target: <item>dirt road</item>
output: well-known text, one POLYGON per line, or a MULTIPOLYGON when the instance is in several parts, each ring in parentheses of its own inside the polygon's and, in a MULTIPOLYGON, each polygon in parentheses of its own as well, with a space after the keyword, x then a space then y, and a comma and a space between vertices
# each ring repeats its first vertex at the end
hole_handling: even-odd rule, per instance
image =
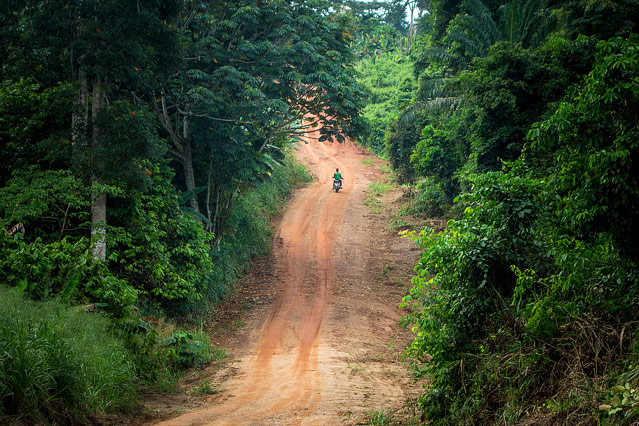
MULTIPOLYGON (((210 379, 224 391, 217 395, 206 397, 198 404, 180 409, 184 413, 156 425, 335 425, 356 423, 368 411, 400 408, 407 398, 420 390, 411 381, 399 355, 410 337, 396 325, 401 313, 397 307, 409 284, 411 269, 417 255, 408 241, 398 239, 387 228, 386 208, 374 215, 364 204, 370 183, 384 177, 374 164, 372 157, 350 142, 341 143, 312 143, 300 145, 297 157, 308 166, 315 178, 314 184, 298 191, 287 208, 275 233, 273 253, 256 266, 259 270, 244 282, 261 301, 246 314, 245 326, 234 333, 231 353, 237 360, 225 374, 217 373, 210 379), (344 189, 337 194, 331 191, 332 175, 337 166, 344 177, 344 189)), ((383 201, 391 204, 398 196, 389 195, 383 201)))

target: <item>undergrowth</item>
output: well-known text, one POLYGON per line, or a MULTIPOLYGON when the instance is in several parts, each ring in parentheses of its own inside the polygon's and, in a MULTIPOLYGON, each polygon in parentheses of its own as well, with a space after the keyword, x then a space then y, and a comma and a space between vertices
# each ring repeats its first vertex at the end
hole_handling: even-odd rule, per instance
POLYGON ((77 308, 69 309, 56 301, 36 302, 26 299, 15 290, 0 286, 0 400, 0 414, 17 416, 20 422, 49 423, 66 423, 74 421, 85 421, 87 413, 105 413, 130 408, 134 398, 137 381, 133 365, 124 346, 109 332, 109 321, 103 315, 83 312, 77 308))
POLYGON ((306 168, 291 157, 287 157, 283 166, 276 167, 271 174, 270 179, 240 195, 232 207, 226 232, 219 244, 213 247, 210 253, 213 266, 207 278, 206 299, 190 304, 182 301, 169 305, 169 310, 178 314, 189 314, 190 320, 198 320, 197 316, 190 315, 208 311, 208 305, 218 303, 226 297, 250 266, 253 259, 269 252, 271 248, 272 229, 269 223, 269 217, 277 214, 285 207, 285 199, 295 187, 311 181, 312 179, 306 168))
MULTIPOLYGON (((40 281, 23 280, 24 284, 0 288, 0 412, 0 424, 5 420, 24 423, 49 424, 85 423, 104 414, 130 410, 138 404, 140 390, 175 392, 183 370, 227 357, 225 350, 211 345, 199 318, 210 306, 222 300, 250 265, 253 258, 269 251, 272 232, 268 219, 283 208, 285 198, 295 186, 311 180, 304 167, 287 158, 284 166, 275 167, 269 180, 239 196, 232 208, 225 237, 209 251, 213 267, 206 277, 204 297, 172 300, 161 303, 143 293, 125 300, 113 291, 113 298, 126 308, 101 312, 101 308, 115 306, 115 303, 89 303, 104 301, 84 289, 85 283, 77 284, 87 273, 70 280, 64 275, 61 285, 56 284, 55 291, 44 292, 39 301, 27 300, 36 294, 31 288, 40 281), (186 326, 182 329, 175 326, 176 321, 186 326), (158 318, 172 318, 167 321, 158 318)), ((208 394, 215 392, 204 384, 199 393, 208 394)), ((86 268, 93 267, 87 254, 86 268)))
POLYGON ((372 213, 377 214, 381 213, 381 208, 383 207, 383 203, 378 199, 381 197, 388 191, 394 188, 394 185, 384 182, 374 182, 369 184, 369 190, 367 196, 363 204, 370 208, 372 213))
MULTIPOLYGON (((505 164, 501 172, 464 173, 464 185, 469 187, 454 200, 459 215, 441 232, 424 229, 414 238, 423 251, 404 306, 412 309, 402 323, 415 331, 415 339, 407 351, 417 376, 430 379, 419 401, 421 410, 433 426, 468 424, 485 425, 639 425, 639 317, 639 246, 637 242, 639 211, 637 120, 639 108, 639 43, 635 35, 625 40, 615 38, 598 43, 596 59, 589 74, 545 119, 530 126, 523 154, 516 160, 505 164)), ((439 166, 429 149, 422 158, 427 166, 439 166)), ((437 129, 433 142, 446 135, 437 129)))

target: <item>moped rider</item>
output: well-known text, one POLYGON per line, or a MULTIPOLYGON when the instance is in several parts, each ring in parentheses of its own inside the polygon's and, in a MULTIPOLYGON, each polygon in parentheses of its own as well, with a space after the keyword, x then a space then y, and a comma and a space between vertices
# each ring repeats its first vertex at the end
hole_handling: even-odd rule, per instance
POLYGON ((340 189, 342 186, 342 182, 343 178, 340 172, 339 173, 339 168, 336 168, 336 171, 333 176, 334 180, 335 180, 339 181, 340 189))

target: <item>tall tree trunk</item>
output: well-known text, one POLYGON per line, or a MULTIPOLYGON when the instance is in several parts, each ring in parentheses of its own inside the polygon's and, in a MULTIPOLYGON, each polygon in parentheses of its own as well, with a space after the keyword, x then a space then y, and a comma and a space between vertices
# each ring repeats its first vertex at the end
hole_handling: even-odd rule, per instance
POLYGON ((88 103, 88 85, 85 72, 81 69, 80 69, 77 76, 78 90, 74 104, 72 115, 72 154, 74 163, 79 161, 80 151, 81 151, 79 145, 82 139, 86 134, 86 129, 88 118, 88 112, 89 108, 88 103))
POLYGON ((213 188, 213 184, 211 181, 213 161, 213 156, 211 156, 209 163, 208 169, 207 180, 207 191, 206 200, 207 218, 209 222, 206 225, 206 230, 212 233, 213 229, 212 215, 211 208, 211 192, 213 188))
POLYGON ((94 191, 91 205, 92 223, 93 256, 94 260, 105 260, 106 256, 106 215, 107 203, 106 194, 100 193, 94 191))
MULTIPOLYGON (((192 159, 192 149, 191 145, 189 123, 188 118, 184 118, 183 123, 183 153, 182 151, 183 159, 183 167, 185 175, 186 190, 188 191, 195 189, 195 181, 193 164, 192 159)), ((190 201, 191 207, 195 212, 200 213, 199 205, 196 194, 190 201)))
MULTIPOLYGON (((106 257, 106 221, 107 205, 106 194, 94 189, 92 196, 91 209, 92 233, 93 255, 94 260, 104 260, 106 257)), ((105 102, 105 90, 104 83, 100 78, 93 84, 92 113, 92 122, 93 126, 92 139, 92 169, 100 171, 102 169, 100 150, 102 142, 102 133, 99 127, 97 118, 104 108, 105 102)), ((99 177, 94 174, 92 178, 93 183, 99 183, 99 177)))
MULTIPOLYGON (((175 123, 173 123, 166 104, 166 100, 163 95, 161 98, 161 109, 155 102, 153 106, 160 121, 169 134, 173 143, 173 147, 169 147, 169 151, 173 156, 177 160, 181 163, 183 167, 186 189, 188 191, 195 189, 195 180, 192 156, 192 147, 190 137, 190 124, 187 117, 183 117, 179 114, 174 115, 175 123), (182 124, 182 133, 180 136, 180 119, 182 124)), ((200 207, 196 196, 190 200, 191 207, 195 212, 200 213, 200 207)))

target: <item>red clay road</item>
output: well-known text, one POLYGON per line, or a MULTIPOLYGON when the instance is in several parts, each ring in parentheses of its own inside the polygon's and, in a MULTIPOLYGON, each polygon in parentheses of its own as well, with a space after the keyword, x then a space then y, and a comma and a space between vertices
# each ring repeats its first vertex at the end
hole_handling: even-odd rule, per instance
POLYGON ((255 341, 245 341, 250 350, 239 364, 239 372, 222 385, 224 392, 202 407, 157 424, 162 425, 344 425, 353 413, 382 408, 384 404, 401 405, 406 379, 399 379, 392 359, 383 364, 383 348, 396 332, 399 293, 386 297, 365 292, 372 286, 366 284, 380 260, 371 233, 375 231, 372 214, 363 204, 370 181, 380 176, 380 171, 361 162, 370 156, 348 140, 343 144, 310 142, 299 147, 297 158, 307 165, 316 179, 312 185, 298 191, 290 203, 275 234, 273 243, 275 270, 273 285, 278 286, 275 299, 255 341), (337 166, 344 177, 344 189, 337 194, 331 190, 332 174, 337 166), (370 352, 378 349, 374 363, 370 352))

